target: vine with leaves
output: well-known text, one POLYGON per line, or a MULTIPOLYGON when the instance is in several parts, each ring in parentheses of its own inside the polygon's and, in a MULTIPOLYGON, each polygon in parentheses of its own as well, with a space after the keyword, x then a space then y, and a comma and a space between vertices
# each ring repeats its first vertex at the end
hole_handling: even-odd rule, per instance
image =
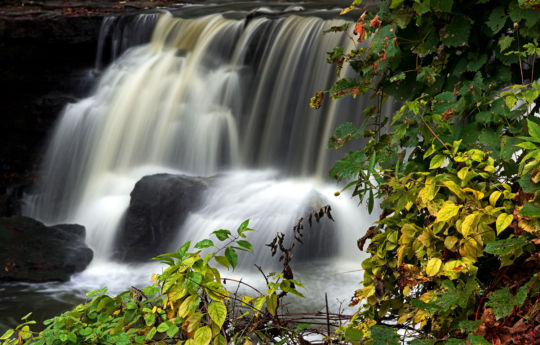
POLYGON ((532 0, 401 0, 366 2, 356 0, 341 13, 358 18, 352 28, 348 24, 331 28, 329 32, 345 33, 356 42, 356 48, 347 52, 341 46, 328 53, 328 61, 335 64, 339 76, 346 69, 354 71, 353 76, 340 78, 331 89, 317 93, 311 100, 311 107, 319 108, 326 97, 335 99, 369 93, 380 103, 392 101, 400 106, 393 114, 382 114, 379 107, 365 108, 363 124, 344 123, 338 127, 329 142, 329 148, 341 149, 353 140, 368 138, 364 149, 350 152, 331 169, 330 176, 349 183, 344 189, 353 188, 353 196, 367 202, 370 213, 377 198, 383 210, 379 220, 358 243, 362 250, 367 240, 370 257, 363 262, 364 276, 363 287, 356 292, 351 304, 359 307, 350 323, 338 330, 336 341, 358 344, 531 344, 540 342, 540 313, 538 273, 540 269, 540 121, 537 103, 540 93, 535 61, 540 52, 537 39, 540 35, 540 1, 532 0))

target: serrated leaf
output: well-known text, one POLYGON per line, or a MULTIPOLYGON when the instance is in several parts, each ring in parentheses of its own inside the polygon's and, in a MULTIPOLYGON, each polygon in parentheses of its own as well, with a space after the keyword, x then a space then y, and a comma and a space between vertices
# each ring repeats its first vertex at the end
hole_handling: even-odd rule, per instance
POLYGON ((514 37, 512 36, 503 36, 499 38, 498 43, 498 44, 500 48, 500 52, 502 52, 510 47, 513 41, 514 41, 514 37))
POLYGON ((497 218, 496 223, 496 227, 497 235, 498 235, 503 231, 512 223, 513 219, 513 215, 504 213, 501 213, 497 218))
POLYGON ((498 6, 500 7, 495 8, 490 14, 486 23, 489 28, 491 29, 494 34, 498 33, 504 26, 506 21, 508 17, 505 13, 505 8, 502 6, 498 6))
POLYGON ((371 328, 370 330, 373 341, 373 345, 400 345, 400 338, 396 332, 391 328, 386 326, 376 325, 371 328))
POLYGON ((458 47, 467 45, 470 31, 471 27, 471 23, 465 18, 460 16, 456 16, 450 25, 447 26, 441 33, 441 40, 444 45, 452 47, 458 47))
POLYGON ((208 248, 214 246, 214 244, 211 240, 207 239, 205 239, 199 242, 195 245, 195 248, 200 249, 208 248))
POLYGON ((221 302, 214 302, 216 301, 209 303, 208 309, 208 313, 213 322, 214 322, 221 328, 226 319, 227 315, 227 309, 225 305, 221 302))
POLYGON ((510 315, 513 309, 517 305, 515 302, 514 297, 510 292, 509 288, 506 286, 502 288, 497 290, 496 290, 489 294, 489 300, 486 304, 486 306, 491 307, 494 314, 497 320, 510 315))
POLYGON ((540 207, 537 206, 530 202, 527 202, 520 211, 520 214, 526 216, 535 218, 539 218, 540 216, 540 207))
POLYGON ((516 237, 518 238, 513 238, 502 240, 495 241, 487 244, 484 250, 487 253, 502 256, 511 254, 515 251, 520 249, 527 245, 527 240, 522 237, 516 237))
POLYGON ((233 268, 233 270, 236 266, 238 262, 238 259, 236 251, 235 252, 234 248, 228 247, 225 251, 225 256, 233 268))
POLYGON ((442 260, 438 258, 431 258, 428 262, 426 268, 426 272, 428 275, 429 276, 434 276, 439 272, 442 265, 442 260))
POLYGON ((527 122, 528 130, 529 134, 535 141, 540 142, 540 126, 534 122, 528 119, 527 122))

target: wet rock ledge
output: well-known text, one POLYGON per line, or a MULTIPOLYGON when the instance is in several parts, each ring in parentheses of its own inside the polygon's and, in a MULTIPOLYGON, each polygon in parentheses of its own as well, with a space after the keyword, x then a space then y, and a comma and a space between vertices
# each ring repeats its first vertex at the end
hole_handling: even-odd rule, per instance
POLYGON ((0 218, 0 281, 25 281, 34 282, 57 281, 67 281, 72 274, 84 270, 93 258, 93 251, 85 245, 85 228, 79 225, 71 224, 48 226, 30 218, 19 216, 0 218))

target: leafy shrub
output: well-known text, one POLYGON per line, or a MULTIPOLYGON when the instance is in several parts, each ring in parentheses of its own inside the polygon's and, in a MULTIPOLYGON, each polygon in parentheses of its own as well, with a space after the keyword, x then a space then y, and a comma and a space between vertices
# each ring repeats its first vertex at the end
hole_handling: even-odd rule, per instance
POLYGON ((319 108, 326 94, 334 99, 372 92, 378 105, 365 109, 365 122, 359 125, 348 123, 340 125, 329 142, 329 148, 341 149, 351 140, 369 138, 364 150, 351 152, 331 169, 330 176, 346 182, 360 200, 367 199, 370 212, 377 197, 381 202, 382 213, 379 220, 358 243, 362 249, 369 240, 367 251, 372 255, 361 264, 365 271, 363 287, 357 291, 351 304, 360 306, 350 323, 338 330, 338 340, 355 343, 394 344, 404 341, 414 344, 460 344, 511 343, 531 344, 538 340, 536 330, 540 318, 538 300, 539 284, 540 206, 540 129, 536 103, 540 94, 534 63, 539 51, 537 39, 540 33, 540 4, 536 1, 391 0, 379 2, 375 13, 361 8, 362 0, 357 0, 341 13, 360 14, 351 34, 347 25, 328 30, 334 32, 345 32, 359 44, 349 53, 338 47, 328 54, 338 74, 346 67, 356 72, 356 77, 341 78, 330 90, 318 92, 310 104, 319 108), (382 114, 382 104, 391 97, 401 105, 393 114, 382 114))

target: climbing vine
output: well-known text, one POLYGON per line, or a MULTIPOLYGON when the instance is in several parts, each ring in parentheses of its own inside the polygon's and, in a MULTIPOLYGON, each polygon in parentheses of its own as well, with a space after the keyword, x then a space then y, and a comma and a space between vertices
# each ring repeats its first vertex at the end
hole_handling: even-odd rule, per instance
POLYGON ((414 344, 531 344, 540 341, 539 269, 540 221, 540 128, 537 102, 540 92, 535 61, 540 52, 537 39, 540 33, 540 2, 523 0, 473 1, 443 0, 398 0, 363 3, 356 0, 341 14, 358 18, 354 24, 330 28, 329 32, 343 32, 355 41, 356 48, 348 52, 339 47, 328 53, 328 62, 336 64, 336 73, 344 76, 331 89, 317 93, 311 100, 311 107, 319 108, 326 97, 334 99, 361 94, 373 95, 375 105, 365 109, 363 124, 341 124, 329 142, 329 148, 342 149, 351 141, 362 138, 368 142, 362 150, 350 152, 331 169, 330 176, 348 183, 344 190, 350 189, 372 212, 376 198, 383 209, 379 219, 358 242, 371 256, 361 264, 364 270, 363 287, 356 292, 351 304, 359 309, 347 325, 338 330, 335 340, 360 344, 397 344, 403 342, 414 344), (394 102, 399 108, 391 114, 382 113, 382 102, 394 102))

